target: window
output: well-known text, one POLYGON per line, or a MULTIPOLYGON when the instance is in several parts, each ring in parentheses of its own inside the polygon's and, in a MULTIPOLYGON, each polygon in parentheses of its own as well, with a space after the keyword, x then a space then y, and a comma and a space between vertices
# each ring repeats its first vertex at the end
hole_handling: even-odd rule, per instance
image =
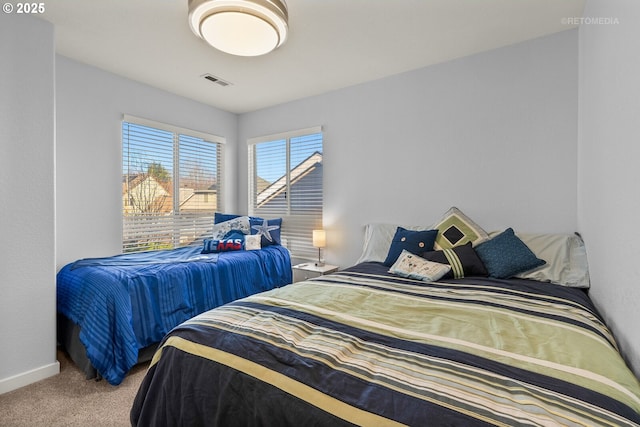
POLYGON ((314 259, 317 255, 317 249, 312 246, 312 229, 322 228, 323 200, 323 139, 321 127, 292 132, 249 140, 249 215, 270 218, 283 217, 282 234, 283 242, 296 257, 314 259))
POLYGON ((156 249, 166 249, 200 243, 204 235, 211 231, 214 211, 222 209, 222 154, 224 143, 223 138, 132 117, 125 116, 122 126, 122 152, 123 252, 133 252, 156 249))

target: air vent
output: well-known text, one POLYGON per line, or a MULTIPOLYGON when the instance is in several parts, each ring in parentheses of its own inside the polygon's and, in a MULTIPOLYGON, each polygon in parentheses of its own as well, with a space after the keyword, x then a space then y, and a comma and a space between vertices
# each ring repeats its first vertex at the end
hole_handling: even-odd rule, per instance
POLYGON ((202 77, 214 83, 223 87, 225 87, 231 85, 231 83, 213 75, 209 74, 203 74, 202 77))

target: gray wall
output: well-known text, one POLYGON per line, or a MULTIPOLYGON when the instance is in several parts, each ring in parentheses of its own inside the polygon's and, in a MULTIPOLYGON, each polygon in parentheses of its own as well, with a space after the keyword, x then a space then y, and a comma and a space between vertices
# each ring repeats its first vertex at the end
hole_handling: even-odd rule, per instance
POLYGON ((58 373, 59 367, 56 357, 55 237, 54 86, 54 30, 51 24, 29 16, 0 13, 0 153, 0 226, 3 243, 0 255, 0 394, 13 389, 58 373))
POLYGON ((580 113, 578 204, 579 226, 587 245, 592 283, 590 294, 596 305, 613 331, 623 352, 636 375, 640 377, 640 266, 640 235, 637 227, 640 210, 640 169, 638 165, 640 157, 640 55, 640 27, 637 22, 640 15, 640 3, 626 0, 588 1, 585 11, 587 17, 617 18, 620 23, 608 25, 582 24, 580 31, 580 113))
POLYGON ((225 137, 227 141, 225 152, 225 196, 231 209, 235 208, 236 161, 237 116, 233 114, 153 88, 77 62, 58 55, 56 59, 57 171, 57 268, 78 258, 106 256, 121 253, 122 225, 121 186, 122 161, 121 156, 121 115, 126 114, 225 137))
POLYGON ((578 31, 565 32, 364 84, 242 115, 239 120, 238 169, 239 209, 246 209, 247 168, 246 155, 248 138, 320 125, 324 126, 324 219, 328 243, 326 261, 343 266, 355 263, 361 251, 364 224, 371 222, 388 222, 404 224, 432 224, 451 206, 457 206, 488 230, 501 229, 510 226, 524 232, 574 232, 577 226, 577 103, 578 31))

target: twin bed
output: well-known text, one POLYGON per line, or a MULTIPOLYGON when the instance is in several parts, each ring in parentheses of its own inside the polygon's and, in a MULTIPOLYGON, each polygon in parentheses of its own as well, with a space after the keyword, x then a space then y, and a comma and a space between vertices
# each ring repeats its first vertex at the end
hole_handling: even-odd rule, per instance
MULTIPOLYGON (((204 245, 191 246, 168 250, 126 254, 104 258, 82 259, 64 266, 57 276, 58 340, 88 378, 101 377, 114 385, 120 384, 129 370, 138 362, 149 360, 165 334, 178 324, 210 309, 247 296, 291 283, 292 279, 290 252, 280 244, 258 245, 262 249, 218 252, 202 250, 214 240, 205 238, 204 245)), ((213 231, 222 239, 230 230, 225 221, 219 220, 213 231)), ((250 233, 248 222, 243 227, 243 232, 250 233)))
POLYGON ((454 207, 438 222, 428 227, 401 227, 385 224, 370 224, 366 229, 363 254, 355 266, 328 275, 250 295, 189 318, 166 334, 154 356, 130 411, 133 426, 211 425, 215 426, 276 425, 280 426, 397 425, 560 425, 611 426, 640 425, 640 384, 619 353, 614 339, 587 295, 589 281, 584 244, 578 235, 515 234, 511 229, 489 235, 454 207))

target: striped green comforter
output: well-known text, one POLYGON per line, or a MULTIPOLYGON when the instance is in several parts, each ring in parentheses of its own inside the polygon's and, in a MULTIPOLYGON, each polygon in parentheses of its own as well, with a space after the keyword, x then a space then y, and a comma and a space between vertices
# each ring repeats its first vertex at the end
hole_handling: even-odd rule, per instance
POLYGON ((525 280, 462 279, 446 282, 425 283, 391 276, 378 264, 364 264, 350 270, 255 295, 204 313, 178 327, 168 335, 156 355, 135 400, 131 415, 133 425, 274 425, 278 426, 333 425, 546 425, 620 426, 640 424, 640 385, 620 356, 613 338, 583 291, 525 280))

